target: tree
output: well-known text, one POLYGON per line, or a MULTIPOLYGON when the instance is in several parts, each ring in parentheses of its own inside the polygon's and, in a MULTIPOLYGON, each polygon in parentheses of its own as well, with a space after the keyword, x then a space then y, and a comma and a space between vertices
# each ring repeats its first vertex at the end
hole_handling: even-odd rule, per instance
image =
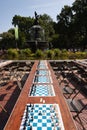
MULTIPOLYGON (((30 36, 29 32, 30 28, 34 25, 34 18, 32 17, 33 18, 29 17, 24 17, 17 15, 19 16, 15 15, 12 20, 12 24, 15 26, 18 25, 20 34, 19 35, 19 39, 23 39, 21 38, 22 34, 24 38, 25 36, 25 41, 30 40, 30 36)), ((53 21, 49 15, 45 14, 41 15, 39 17, 39 23, 41 27, 45 30, 45 38, 48 42, 49 38, 50 37, 54 34, 53 21)))
POLYGON ((1 34, 0 35, 2 38, 1 45, 0 43, 0 48, 6 49, 10 48, 14 48, 15 46, 14 38, 14 34, 13 34, 10 32, 14 30, 9 30, 8 32, 4 32, 1 34))
POLYGON ((79 48, 84 50, 87 46, 86 42, 87 38, 87 21, 86 23, 87 19, 87 0, 77 0, 72 4, 71 8, 70 6, 64 6, 64 8, 62 8, 61 12, 58 16, 57 14, 57 21, 58 21, 56 25, 55 25, 57 29, 56 30, 56 34, 57 32, 60 36, 60 38, 59 39, 62 45, 64 44, 64 46, 66 49, 71 48, 76 49, 76 48, 78 49, 79 48))
POLYGON ((60 36, 59 40, 61 44, 62 49, 63 48, 68 48, 66 49, 70 48, 71 44, 70 46, 70 42, 72 45, 72 40, 71 42, 72 37, 71 33, 73 33, 73 31, 71 27, 72 19, 73 15, 73 11, 72 11, 71 7, 66 5, 66 7, 65 5, 63 9, 62 7, 61 13, 58 15, 57 16, 57 20, 58 22, 56 26, 57 26, 57 31, 58 29, 57 33, 61 35, 60 36))
POLYGON ((41 26, 42 26, 45 31, 45 38, 48 42, 50 38, 55 32, 53 25, 54 25, 52 18, 48 15, 46 14, 42 14, 44 15, 40 15, 39 22, 41 26))
POLYGON ((32 25, 33 27, 34 19, 35 18, 28 17, 24 17, 17 15, 15 15, 12 20, 12 23, 15 27, 17 25, 19 29, 19 33, 20 31, 19 36, 20 38, 21 36, 21 31, 23 35, 23 33, 24 33, 26 41, 27 40, 29 40, 30 35, 29 34, 29 30, 32 25))
MULTIPOLYGON (((30 35, 29 31, 30 29, 34 24, 34 18, 32 17, 33 18, 29 17, 23 17, 19 15, 15 15, 12 19, 12 23, 14 26, 15 28, 16 24, 18 26, 19 38, 17 44, 18 48, 25 48, 30 46, 27 44, 27 41, 31 40, 30 39, 30 35)), ((45 31, 45 34, 46 40, 49 40, 49 36, 50 38, 54 33, 53 22, 51 18, 51 17, 46 14, 42 15, 40 15, 39 22, 42 27, 45 31)), ((3 38, 2 42, 4 47, 6 48, 17 47, 15 46, 16 42, 14 36, 14 29, 9 29, 8 32, 6 32, 1 35, 3 38)), ((2 43, 1 46, 2 48, 2 43)))
POLYGON ((87 46, 86 42, 87 40, 87 21, 86 23, 87 19, 87 0, 76 0, 73 4, 72 8, 74 12, 75 25, 77 29, 76 31, 79 35, 81 43, 80 41, 80 44, 81 48, 83 48, 83 51, 87 46))

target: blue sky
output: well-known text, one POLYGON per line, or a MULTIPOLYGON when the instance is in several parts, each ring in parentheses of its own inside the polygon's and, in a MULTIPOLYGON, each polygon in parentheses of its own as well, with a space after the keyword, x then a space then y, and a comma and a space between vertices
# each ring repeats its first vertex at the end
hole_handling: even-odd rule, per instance
POLYGON ((43 14, 45 13, 51 16, 51 17, 55 22, 56 20, 57 13, 58 15, 61 11, 61 10, 64 6, 65 5, 70 5, 70 7, 75 0, 2 0, 0 4, 0 33, 8 31, 11 28, 13 28, 12 23, 12 19, 15 14, 22 16, 28 17, 29 16, 33 17, 34 15, 34 11, 35 11, 39 14, 43 14))

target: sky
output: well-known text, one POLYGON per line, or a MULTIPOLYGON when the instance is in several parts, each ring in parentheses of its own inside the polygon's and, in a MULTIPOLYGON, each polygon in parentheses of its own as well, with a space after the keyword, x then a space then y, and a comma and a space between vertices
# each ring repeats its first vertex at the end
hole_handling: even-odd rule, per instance
POLYGON ((39 16, 40 14, 43 15, 45 13, 49 15, 54 21, 56 21, 56 17, 61 11, 61 9, 65 6, 63 5, 67 5, 72 6, 72 3, 76 0, 2 0, 0 3, 0 33, 7 32, 10 28, 14 28, 14 26, 12 24, 12 18, 16 15, 18 15, 26 17, 34 17, 34 12, 36 11, 39 16))

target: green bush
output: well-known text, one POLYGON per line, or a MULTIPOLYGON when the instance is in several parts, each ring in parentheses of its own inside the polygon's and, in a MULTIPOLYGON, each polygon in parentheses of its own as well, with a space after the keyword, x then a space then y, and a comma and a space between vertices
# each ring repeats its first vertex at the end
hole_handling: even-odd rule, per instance
POLYGON ((68 51, 65 49, 64 48, 61 52, 61 54, 60 59, 65 60, 63 59, 68 59, 68 51))
POLYGON ((56 59, 60 59, 61 52, 60 49, 54 49, 54 58, 56 59))
POLYGON ((76 59, 81 59, 85 58, 86 53, 82 52, 78 52, 80 51, 76 52, 75 51, 76 59))
POLYGON ((28 49, 23 49, 20 51, 23 55, 27 56, 31 56, 31 50, 27 48, 28 49))
POLYGON ((44 55, 42 50, 38 49, 35 54, 35 57, 39 59, 44 58, 44 55))
POLYGON ((46 57, 49 59, 53 59, 54 57, 54 51, 52 50, 47 50, 46 53, 46 57))
POLYGON ((7 54, 7 59, 13 59, 11 60, 18 59, 18 50, 14 49, 8 49, 7 54))
POLYGON ((28 49, 23 49, 19 51, 19 59, 23 60, 27 60, 30 59, 32 53, 30 49, 26 48, 28 49))
POLYGON ((62 53, 67 53, 68 51, 66 49, 62 49, 62 53))
POLYGON ((85 52, 83 52, 83 59, 87 59, 87 51, 85 52))
POLYGON ((73 52, 69 52, 68 57, 68 59, 76 59, 76 54, 73 52))
POLYGON ((43 51, 38 49, 36 52, 37 53, 32 53, 30 49, 29 48, 20 50, 16 49, 11 49, 13 48, 9 49, 8 49, 5 54, 2 55, 4 56, 0 56, 0 59, 16 60, 30 60, 43 59, 58 60, 73 59, 87 59, 87 51, 85 52, 80 52, 80 51, 73 53, 75 52, 64 50, 66 49, 60 50, 59 49, 49 50, 43 51))

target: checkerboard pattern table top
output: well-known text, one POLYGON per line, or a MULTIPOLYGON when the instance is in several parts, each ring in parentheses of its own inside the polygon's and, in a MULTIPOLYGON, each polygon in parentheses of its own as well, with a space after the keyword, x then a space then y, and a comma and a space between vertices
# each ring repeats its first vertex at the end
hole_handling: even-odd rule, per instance
POLYGON ((53 86, 51 85, 42 84, 44 85, 35 84, 37 85, 33 85, 31 89, 30 96, 54 96, 55 94, 53 88, 53 86))
POLYGON ((21 124, 20 130, 23 130, 25 126, 25 129, 28 130, 32 130, 30 129, 35 130, 55 130, 53 129, 58 130, 64 130, 63 124, 60 111, 59 108, 60 107, 56 104, 27 104, 26 109, 25 109, 23 118, 21 124))

